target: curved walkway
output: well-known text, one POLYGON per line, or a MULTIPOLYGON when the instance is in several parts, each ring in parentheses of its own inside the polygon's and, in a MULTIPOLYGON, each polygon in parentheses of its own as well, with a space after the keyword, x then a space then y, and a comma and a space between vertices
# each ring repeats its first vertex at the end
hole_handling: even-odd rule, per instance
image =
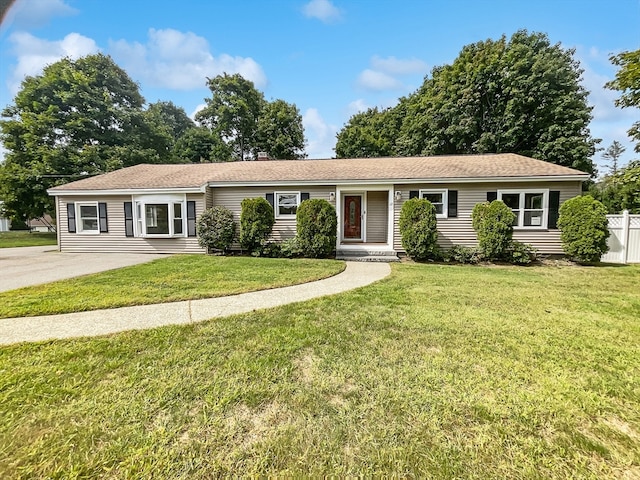
POLYGON ((293 303, 342 292, 368 285, 389 275, 390 267, 388 263, 366 262, 346 262, 346 269, 340 274, 321 280, 303 284, 224 297, 128 307, 57 315, 0 319, 0 346, 16 343, 110 334, 130 330, 148 329, 165 325, 175 325, 199 322, 210 319, 293 303))

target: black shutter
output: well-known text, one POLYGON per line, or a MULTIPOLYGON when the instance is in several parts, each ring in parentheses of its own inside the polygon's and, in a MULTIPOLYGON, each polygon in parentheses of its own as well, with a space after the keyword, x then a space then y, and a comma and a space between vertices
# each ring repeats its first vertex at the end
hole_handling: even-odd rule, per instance
POLYGON ((271 208, 275 208, 274 203, 274 193, 267 193, 266 195, 266 199, 268 203, 273 207, 271 208))
POLYGON ((454 190, 448 190, 448 217, 453 218, 457 217, 458 213, 457 209, 458 207, 458 191, 454 190))
POLYGON ((133 208, 132 202, 124 202, 125 229, 125 233, 126 237, 134 237, 133 208))
POLYGON ((196 201, 187 201, 187 233, 190 238, 196 236, 196 201))
POLYGON ((419 196, 419 191, 412 190, 411 192, 410 190, 409 197, 410 199, 414 198, 418 198, 419 196))
POLYGON ((310 198, 310 194, 308 193, 301 193, 301 202, 305 200, 308 200, 310 198))
POLYGON ((490 202, 497 200, 497 192, 487 192, 487 201, 490 202))
POLYGON ((550 191, 549 194, 548 226, 549 229, 557 229, 557 222, 559 215, 560 195, 560 191, 550 191))
POLYGON ((68 232, 71 233, 76 233, 75 210, 75 204, 73 203, 67 203, 67 210, 68 232))
POLYGON ((100 233, 107 233, 108 231, 107 212, 107 204, 105 203, 100 202, 99 204, 98 202, 99 220, 99 229, 100 233))

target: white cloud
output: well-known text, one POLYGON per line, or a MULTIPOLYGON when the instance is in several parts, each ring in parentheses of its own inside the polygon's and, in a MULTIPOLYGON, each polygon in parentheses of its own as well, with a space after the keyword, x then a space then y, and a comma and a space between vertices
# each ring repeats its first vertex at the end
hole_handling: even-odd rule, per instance
POLYGON ((194 110, 189 116, 191 119, 195 121, 195 117, 198 112, 202 110, 207 106, 206 103, 202 103, 197 105, 194 110))
POLYGON ((400 89, 404 86, 399 80, 385 73, 369 69, 365 69, 358 77, 357 82, 358 86, 367 90, 373 90, 378 91, 385 90, 400 89))
POLYGON ((362 99, 358 99, 349 103, 347 109, 350 116, 367 110, 371 107, 362 99))
POLYGON ((150 29, 148 33, 148 41, 144 44, 136 42, 131 43, 125 40, 110 41, 110 51, 114 57, 132 77, 144 80, 155 86, 181 90, 187 90, 206 87, 206 77, 214 77, 225 72, 229 74, 238 73, 260 88, 265 87, 267 80, 261 66, 251 58, 224 54, 214 57, 210 52, 209 45, 206 39, 191 32, 186 33, 171 29, 150 29))
POLYGON ((307 141, 306 152, 309 158, 331 158, 335 155, 333 151, 335 146, 337 127, 326 123, 316 108, 309 108, 303 115, 302 122, 308 142, 307 141))
POLYGON ((70 16, 78 13, 78 10, 68 5, 62 0, 17 0, 9 9, 6 13, 3 23, 3 28, 8 28, 11 26, 22 29, 30 29, 39 27, 47 24, 53 17, 60 16, 70 16))
POLYGON ((383 58, 375 55, 371 60, 371 65, 373 69, 393 75, 404 75, 420 73, 424 75, 427 71, 427 65, 424 61, 415 58, 405 59, 399 59, 394 56, 383 58))
POLYGON ((53 41, 38 38, 26 32, 16 32, 10 36, 9 40, 13 45, 12 49, 17 58, 17 63, 13 68, 7 82, 8 87, 13 95, 19 91, 22 80, 28 75, 32 76, 40 73, 44 66, 54 63, 64 57, 77 58, 98 52, 99 48, 94 40, 76 33, 70 33, 61 40, 53 41))
POLYGON ((395 90, 412 90, 412 88, 401 81, 398 77, 415 75, 419 74, 424 75, 427 70, 427 65, 424 61, 415 58, 401 59, 391 56, 384 58, 376 55, 371 58, 370 63, 371 68, 368 68, 362 71, 357 78, 356 85, 363 89, 372 91, 395 90))
POLYGON ((316 18, 325 23, 330 23, 338 21, 342 19, 342 12, 328 0, 312 0, 303 6, 303 11, 304 15, 310 18, 316 18))
MULTIPOLYGON (((590 125, 591 134, 595 138, 602 138, 599 148, 606 148, 615 140, 620 142, 627 148, 621 159, 621 165, 638 156, 633 151, 633 144, 627 135, 627 131, 640 115, 640 109, 630 108, 621 109, 615 106, 615 100, 619 97, 619 93, 605 88, 605 83, 613 79, 615 75, 615 68, 608 59, 609 55, 604 53, 593 47, 587 50, 579 47, 576 51, 575 58, 580 61, 580 66, 584 71, 582 75, 582 84, 589 93, 588 101, 590 105, 594 107, 592 113, 593 119, 590 125)), ((602 166, 601 152, 594 155, 594 160, 602 166)))

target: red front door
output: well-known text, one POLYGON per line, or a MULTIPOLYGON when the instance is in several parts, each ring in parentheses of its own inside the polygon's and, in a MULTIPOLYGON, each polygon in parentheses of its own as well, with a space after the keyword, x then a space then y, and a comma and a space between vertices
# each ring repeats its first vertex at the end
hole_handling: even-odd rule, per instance
POLYGON ((343 236, 345 240, 362 240, 362 222, 361 211, 362 195, 344 195, 344 231, 343 236))

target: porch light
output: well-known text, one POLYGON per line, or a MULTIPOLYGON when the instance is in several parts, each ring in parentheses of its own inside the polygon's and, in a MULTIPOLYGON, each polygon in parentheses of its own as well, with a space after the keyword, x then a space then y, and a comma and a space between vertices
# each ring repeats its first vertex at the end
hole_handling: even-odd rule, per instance
POLYGON ((334 201, 335 199, 335 192, 329 192, 329 199, 330 201, 334 201))
POLYGON ((395 191, 395 199, 396 201, 400 201, 402 198, 402 192, 400 191, 395 191))

